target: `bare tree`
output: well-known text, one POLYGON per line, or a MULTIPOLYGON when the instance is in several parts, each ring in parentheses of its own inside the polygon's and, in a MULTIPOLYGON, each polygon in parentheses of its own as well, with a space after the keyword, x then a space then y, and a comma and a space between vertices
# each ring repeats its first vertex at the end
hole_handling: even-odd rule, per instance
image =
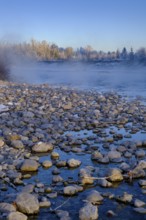
POLYGON ((8 80, 9 78, 9 67, 8 69, 9 65, 8 60, 5 53, 0 48, 0 80, 8 80))

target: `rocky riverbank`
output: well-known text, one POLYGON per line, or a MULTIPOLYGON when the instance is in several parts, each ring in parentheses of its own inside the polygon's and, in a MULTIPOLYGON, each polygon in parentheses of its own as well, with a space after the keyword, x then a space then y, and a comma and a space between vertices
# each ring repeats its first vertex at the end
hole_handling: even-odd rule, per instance
POLYGON ((101 93, 90 91, 81 91, 62 87, 58 88, 52 87, 48 85, 33 85, 9 83, 0 82, 0 87, 0 198, 0 219, 7 219, 11 220, 24 219, 60 219, 64 220, 73 219, 108 219, 110 215, 115 219, 134 219, 139 218, 143 219, 146 212, 146 201, 145 196, 146 181, 145 177, 146 161, 146 106, 137 100, 128 101, 116 93, 101 93))

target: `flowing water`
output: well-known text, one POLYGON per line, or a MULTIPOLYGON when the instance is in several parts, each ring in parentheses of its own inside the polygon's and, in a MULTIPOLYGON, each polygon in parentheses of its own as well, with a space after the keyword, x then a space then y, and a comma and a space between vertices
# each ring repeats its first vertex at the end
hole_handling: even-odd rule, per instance
MULTIPOLYGON (((14 66, 12 69, 12 77, 14 81, 24 82, 36 84, 45 83, 57 86, 67 86, 80 89, 84 89, 95 90, 99 92, 114 91, 119 93, 122 95, 134 98, 137 97, 145 102, 146 96, 146 67, 138 65, 125 65, 117 63, 77 62, 55 62, 49 63, 45 62, 43 63, 38 63, 14 66)), ((80 168, 87 166, 93 166, 98 169, 101 174, 107 169, 108 165, 103 165, 91 160, 91 155, 88 151, 93 144, 95 149, 97 147, 103 152, 107 150, 102 148, 102 138, 101 138, 91 130, 84 130, 79 132, 73 131, 68 131, 63 134, 63 138, 67 135, 71 135, 72 137, 77 139, 90 137, 88 146, 84 145, 80 146, 81 152, 66 152, 57 147, 55 149, 59 154, 62 160, 67 160, 71 158, 79 159, 83 162, 80 167, 75 169, 71 169, 64 167, 60 168, 61 175, 65 181, 72 181, 76 182, 78 179, 78 173, 80 168), (98 142, 93 142, 97 136, 98 142), (83 149, 85 149, 87 148, 87 154, 83 149)), ((145 194, 141 194, 141 189, 138 184, 138 179, 130 183, 124 181, 111 188, 101 188, 98 184, 90 187, 87 186, 85 190, 77 195, 70 198, 68 202, 61 207, 62 210, 68 210, 72 219, 78 219, 78 214, 79 210, 84 204, 83 200, 85 200, 88 193, 93 189, 106 193, 107 192, 113 193, 117 195, 127 192, 133 194, 134 197, 145 201, 145 194)), ((117 202, 108 198, 104 200, 103 205, 99 205, 99 220, 110 218, 105 214, 108 210, 112 210, 118 215, 112 218, 114 219, 131 219, 135 220, 140 219, 146 219, 145 215, 138 214, 134 211, 132 206, 117 202)), ((33 175, 30 179, 26 179, 24 183, 30 183, 41 182, 49 186, 52 182, 52 178, 50 178, 54 165, 52 168, 46 169, 40 167, 38 172, 33 175)), ((113 126, 104 130, 105 137, 111 137, 110 131, 114 131, 123 135, 123 141, 127 141, 126 133, 132 137, 127 140, 141 140, 145 139, 145 130, 137 132, 136 134, 130 134, 129 131, 123 128, 119 129, 113 126)), ((30 217, 29 220, 36 219, 34 220, 57 219, 57 216, 49 212, 49 209, 41 209, 39 215, 30 217)), ((52 203, 52 208, 55 208, 65 202, 68 198, 60 195, 56 198, 50 199, 52 203)), ((50 158, 50 154, 46 154, 40 156, 40 163, 50 158)), ((59 191, 63 186, 59 184, 55 186, 55 190, 59 191)), ((111 163, 110 166, 119 166, 114 163, 111 163)), ((125 162, 130 163, 129 158, 125 162)), ((120 140, 116 142, 119 144, 120 140)), ((130 124, 126 126, 131 126, 130 124)))
POLYGON ((146 99, 146 67, 138 64, 125 64, 113 62, 54 62, 50 62, 30 63, 26 63, 20 64, 12 67, 12 77, 15 81, 19 81, 23 82, 40 84, 41 83, 46 83, 60 86, 61 85, 76 87, 82 89, 94 89, 98 91, 115 91, 123 95, 127 95, 133 97, 140 96, 146 99))

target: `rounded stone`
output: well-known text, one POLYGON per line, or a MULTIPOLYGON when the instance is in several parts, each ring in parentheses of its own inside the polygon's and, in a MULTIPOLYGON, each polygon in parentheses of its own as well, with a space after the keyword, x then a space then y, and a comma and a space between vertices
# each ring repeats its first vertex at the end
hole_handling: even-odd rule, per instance
POLYGON ((74 159, 70 159, 67 161, 67 165, 71 168, 75 168, 79 166, 80 166, 81 162, 81 161, 74 159))
POLYGON ((103 198, 98 191, 94 190, 92 190, 88 196, 87 195, 86 200, 95 205, 96 204, 100 204, 103 200, 103 198))
POLYGON ((20 171, 26 171, 24 172, 28 171, 32 172, 33 171, 37 171, 39 166, 39 164, 34 160, 29 159, 25 159, 20 169, 22 170, 20 171))
POLYGON ((58 159, 59 157, 59 153, 54 151, 54 152, 51 153, 51 158, 54 159, 58 159))
POLYGON ((120 170, 116 168, 110 168, 107 174, 108 178, 108 180, 112 181, 110 182, 116 182, 124 180, 123 179, 123 177, 120 170))
POLYGON ((44 160, 46 161, 43 161, 42 166, 45 168, 50 168, 52 166, 52 162, 48 160, 44 160))
POLYGON ((37 198, 33 195, 29 193, 19 193, 17 197, 15 203, 16 201, 16 205, 19 211, 26 214, 35 214, 39 212, 39 203, 37 198))
POLYGON ((43 153, 53 150, 53 145, 50 143, 39 142, 32 147, 32 151, 38 153, 43 153))
POLYGON ((145 206, 145 202, 142 201, 138 199, 135 199, 134 202, 134 206, 138 208, 141 207, 145 206))
POLYGON ((76 187, 74 186, 66 186, 66 188, 65 186, 63 190, 64 194, 65 195, 66 195, 70 196, 75 195, 78 191, 76 187))
POLYGON ((7 220, 26 220, 29 218, 27 216, 22 213, 17 211, 18 212, 10 212, 7 217, 7 220))
POLYGON ((19 140, 13 140, 11 143, 12 146, 17 149, 23 149, 24 147, 23 142, 19 140))
POLYGON ((92 205, 91 203, 87 203, 86 205, 79 210, 79 219, 82 220, 97 220, 98 218, 98 210, 97 206, 92 205))

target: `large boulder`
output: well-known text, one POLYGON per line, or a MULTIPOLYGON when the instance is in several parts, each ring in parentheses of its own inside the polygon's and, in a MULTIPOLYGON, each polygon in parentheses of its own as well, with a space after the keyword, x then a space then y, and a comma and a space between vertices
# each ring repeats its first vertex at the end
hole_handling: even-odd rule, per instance
POLYGON ((15 202, 16 202, 16 205, 19 211, 26 214, 35 214, 39 212, 39 203, 37 198, 33 195, 29 193, 22 193, 18 194, 18 195, 15 202))
POLYGON ((53 145, 50 143, 39 142, 32 147, 32 151, 38 153, 43 153, 53 150, 53 145))

